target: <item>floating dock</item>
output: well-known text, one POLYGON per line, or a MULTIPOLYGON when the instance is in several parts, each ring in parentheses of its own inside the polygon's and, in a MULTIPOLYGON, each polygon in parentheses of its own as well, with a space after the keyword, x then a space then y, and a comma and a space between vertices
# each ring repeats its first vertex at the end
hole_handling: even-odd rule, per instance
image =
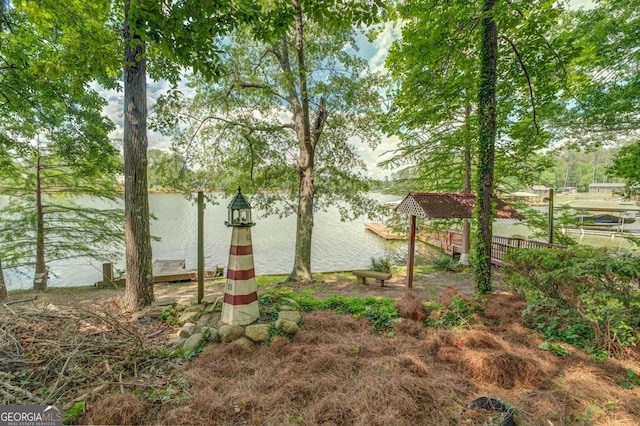
POLYGON ((404 240, 408 238, 406 233, 401 233, 393 231, 389 227, 382 223, 376 222, 369 222, 364 225, 366 229, 374 233, 380 237, 386 240, 404 240))
MULTIPOLYGON (((408 240, 408 234, 405 232, 397 232, 393 230, 389 227, 383 223, 375 222, 368 222, 364 224, 366 229, 372 232, 378 236, 386 240, 408 240)), ((432 233, 426 234, 423 232, 416 232, 416 240, 426 243, 430 243, 433 239, 432 233)), ((437 246, 439 244, 433 244, 437 246)))
MULTIPOLYGON (((185 270, 186 263, 184 258, 176 260, 170 259, 168 260, 155 260, 153 263, 153 283, 172 282, 181 282, 197 280, 197 270, 185 270)), ((95 287, 124 287, 126 283, 126 278, 122 277, 114 280, 113 263, 105 263, 103 266, 103 280, 95 283, 95 287)), ((205 278, 211 278, 223 276, 224 271, 222 267, 216 267, 214 270, 205 270, 205 278)))

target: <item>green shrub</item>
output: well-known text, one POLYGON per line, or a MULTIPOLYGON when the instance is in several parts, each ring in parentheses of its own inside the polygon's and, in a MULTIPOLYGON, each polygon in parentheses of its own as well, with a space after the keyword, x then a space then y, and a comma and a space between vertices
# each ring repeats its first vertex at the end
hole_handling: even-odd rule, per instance
POLYGON ((399 318, 399 314, 395 306, 395 300, 386 298, 362 297, 332 296, 323 300, 314 298, 307 295, 294 292, 290 290, 273 290, 259 294, 259 301, 262 312, 275 319, 278 314, 280 306, 284 304, 291 305, 295 303, 296 307, 302 311, 308 312, 321 310, 326 311, 333 311, 339 314, 347 314, 352 315, 356 318, 367 318, 375 332, 380 332, 391 327, 394 319, 399 318))
POLYGON ((452 256, 443 256, 433 260, 432 264, 435 269, 439 271, 450 272, 455 272, 459 270, 459 265, 452 256))
POLYGON ((385 272, 390 273, 393 265, 390 256, 386 256, 378 258, 371 257, 369 270, 379 272, 385 272))
POLYGON ((513 290, 523 293, 529 304, 523 315, 529 326, 541 332, 546 339, 563 341, 598 353, 617 354, 626 347, 635 345, 639 335, 640 319, 640 256, 632 253, 611 252, 605 249, 576 247, 568 249, 524 249, 512 251, 504 258, 510 265, 504 269, 509 284, 513 290))

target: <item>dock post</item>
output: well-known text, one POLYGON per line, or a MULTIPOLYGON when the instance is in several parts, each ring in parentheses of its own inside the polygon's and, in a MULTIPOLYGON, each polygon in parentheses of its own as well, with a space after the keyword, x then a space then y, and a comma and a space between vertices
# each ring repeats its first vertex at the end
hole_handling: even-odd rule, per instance
POLYGON ((103 263, 103 282, 108 283, 114 282, 113 281, 114 274, 113 269, 113 263, 103 263))

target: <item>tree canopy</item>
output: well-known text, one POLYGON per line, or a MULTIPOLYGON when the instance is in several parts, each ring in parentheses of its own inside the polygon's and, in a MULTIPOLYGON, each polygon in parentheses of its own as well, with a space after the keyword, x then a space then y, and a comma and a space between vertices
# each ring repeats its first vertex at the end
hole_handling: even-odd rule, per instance
MULTIPOLYGON (((330 205, 337 205, 344 217, 354 217, 370 209, 373 204, 362 194, 367 190, 368 181, 363 174, 364 166, 357 153, 356 141, 374 147, 379 140, 372 116, 381 105, 378 93, 379 78, 368 72, 366 61, 356 55, 355 32, 349 18, 328 7, 326 11, 314 8, 313 2, 293 2, 293 19, 278 38, 256 43, 252 28, 236 31, 225 46, 224 64, 228 71, 219 81, 211 82, 195 77, 188 83, 194 96, 176 93, 159 102, 157 126, 173 136, 178 146, 189 156, 200 147, 205 149, 198 154, 199 166, 213 165, 220 170, 234 170, 224 176, 215 170, 208 170, 208 176, 214 180, 208 186, 218 187, 222 184, 231 191, 240 184, 246 192, 259 191, 254 201, 267 212, 285 215, 296 213, 298 217, 296 259, 292 279, 307 280, 311 278, 311 243, 314 211, 330 205), (328 18, 334 23, 326 26, 328 18)), ((354 2, 349 6, 363 14, 362 2, 354 2)))

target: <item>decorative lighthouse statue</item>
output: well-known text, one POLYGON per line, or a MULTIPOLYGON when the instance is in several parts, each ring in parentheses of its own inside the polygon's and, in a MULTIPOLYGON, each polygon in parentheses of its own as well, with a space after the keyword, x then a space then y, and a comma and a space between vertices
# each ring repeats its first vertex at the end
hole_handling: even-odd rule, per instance
POLYGON ((251 207, 241 192, 240 186, 238 191, 228 206, 228 219, 225 223, 228 227, 232 227, 232 233, 223 306, 221 321, 230 325, 247 325, 259 319, 259 311, 251 237, 251 227, 255 225, 251 219, 251 207))

